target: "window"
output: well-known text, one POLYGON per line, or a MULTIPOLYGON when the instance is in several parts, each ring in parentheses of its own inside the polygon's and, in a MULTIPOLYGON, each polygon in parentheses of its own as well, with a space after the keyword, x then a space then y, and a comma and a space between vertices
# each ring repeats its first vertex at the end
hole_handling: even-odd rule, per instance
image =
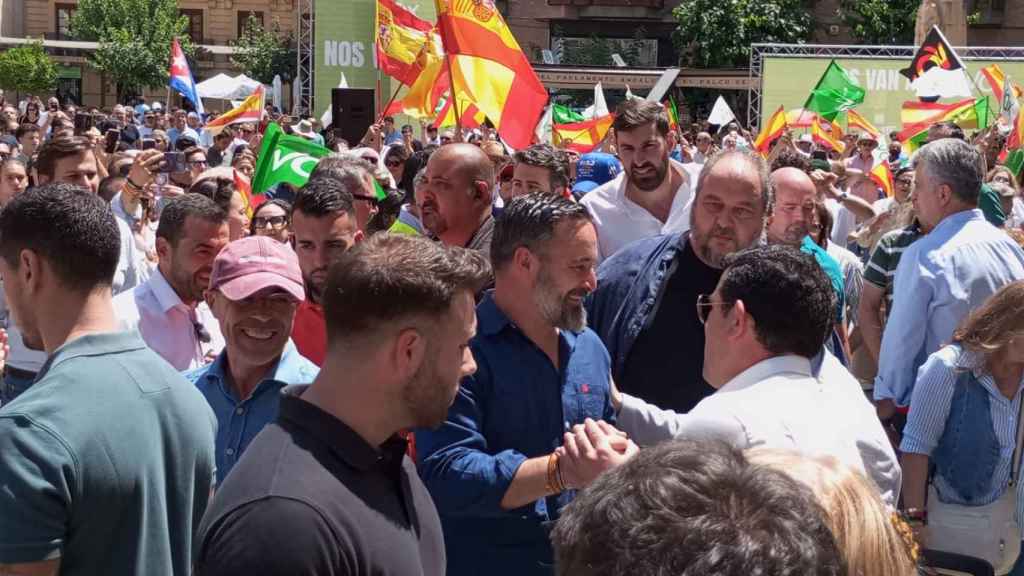
POLYGON ((55 4, 55 35, 57 40, 67 39, 71 39, 70 27, 71 29, 71 19, 76 9, 76 4, 55 4))
POLYGON ((202 9, 181 9, 180 14, 188 19, 188 25, 186 31, 190 38, 193 44, 204 44, 204 14, 202 9))
POLYGON ((999 24, 1003 22, 1006 5, 1006 0, 969 0, 966 4, 966 12, 969 20, 973 20, 973 23, 982 25, 991 24, 999 24))
POLYGON ((242 36, 249 19, 250 15, 254 16, 256 20, 262 28, 264 24, 264 13, 261 11, 239 11, 237 14, 237 29, 238 37, 242 36))

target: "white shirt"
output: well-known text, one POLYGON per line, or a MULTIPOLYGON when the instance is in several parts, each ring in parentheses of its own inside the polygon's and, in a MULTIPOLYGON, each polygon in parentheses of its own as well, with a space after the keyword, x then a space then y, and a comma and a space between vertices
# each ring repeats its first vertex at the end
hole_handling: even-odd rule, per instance
MULTIPOLYGON (((684 175, 683 183, 677 190, 666 222, 662 222, 645 209, 626 197, 626 175, 623 171, 612 180, 598 187, 579 200, 591 212, 598 235, 600 260, 606 259, 628 244, 641 239, 662 234, 683 232, 689 229, 689 214, 693 196, 691 182, 696 182, 696 178, 686 166, 670 159, 670 168, 684 175)), ((690 163, 698 172, 701 166, 690 163)))
POLYGON ((45 362, 47 357, 45 351, 28 349, 25 345, 19 330, 10 314, 3 289, 3 283, 0 279, 0 316, 3 320, 3 327, 7 330, 9 350, 5 363, 12 368, 32 372, 38 372, 45 362))
POLYGON ((125 329, 138 329, 146 344, 175 368, 180 371, 201 367, 207 364, 207 359, 213 357, 221 352, 225 344, 219 325, 204 301, 193 309, 185 305, 157 268, 148 281, 129 292, 122 293, 113 299, 114 313, 125 329), (200 342, 196 333, 195 322, 201 324, 211 336, 209 344, 200 342))
POLYGON ((825 200, 825 205, 833 217, 833 227, 830 239, 837 244, 844 247, 847 245, 849 235, 856 229, 857 223, 857 219, 855 214, 833 198, 829 198, 825 200))
POLYGON ((111 208, 116 218, 124 221, 133 232, 133 237, 137 251, 137 255, 141 260, 141 265, 145 269, 144 276, 148 278, 149 271, 152 267, 145 256, 148 251, 155 252, 155 227, 151 226, 149 221, 141 222, 145 215, 140 202, 132 214, 128 213, 122 201, 122 192, 118 192, 110 201, 111 208))
POLYGON ((114 217, 119 230, 120 247, 119 260, 112 283, 112 293, 116 295, 122 292, 127 291, 143 283, 150 275, 149 267, 144 263, 145 255, 137 247, 134 235, 130 227, 122 218, 114 217))
POLYGON ((887 504, 894 506, 900 494, 901 472, 894 452, 872 406, 863 393, 858 382, 832 355, 825 353, 817 379, 813 376, 810 359, 797 356, 774 357, 755 364, 742 372, 684 415, 661 409, 625 394, 617 425, 641 445, 649 445, 671 438, 718 439, 742 449, 764 446, 771 448, 794 450, 811 456, 830 455, 874 480, 887 504))

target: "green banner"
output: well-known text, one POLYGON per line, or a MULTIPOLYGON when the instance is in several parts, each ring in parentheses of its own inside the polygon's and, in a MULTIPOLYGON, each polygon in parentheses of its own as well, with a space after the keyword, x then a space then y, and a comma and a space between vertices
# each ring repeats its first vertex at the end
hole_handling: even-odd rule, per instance
MULTIPOLYGON (((864 102, 854 108, 887 136, 889 132, 901 130, 900 110, 904 101, 917 99, 906 78, 899 74, 899 70, 907 66, 909 59, 871 59, 837 58, 836 62, 866 91, 864 102)), ((801 107, 830 63, 831 58, 779 57, 765 56, 763 64, 762 79, 761 126, 781 105, 790 111, 801 107)), ((1024 61, 1005 61, 965 60, 969 75, 974 81, 976 97, 991 96, 991 88, 981 72, 983 67, 997 63, 1013 82, 1024 85, 1024 61)), ((845 126, 844 114, 839 114, 839 123, 845 126)), ((958 99, 944 99, 943 102, 952 102, 958 99)))
POLYGON ((302 137, 285 134, 276 123, 270 123, 264 134, 258 161, 251 185, 253 194, 261 194, 276 183, 287 182, 299 187, 306 183, 311 172, 320 158, 330 154, 330 150, 302 137))
MULTIPOLYGON (((343 72, 349 88, 377 89, 378 72, 375 65, 375 16, 376 0, 317 1, 315 10, 314 85, 313 115, 319 117, 331 105, 331 90, 338 85, 343 72)), ((419 17, 430 22, 436 21, 436 10, 433 0, 402 0, 401 5, 411 10, 419 17)), ((382 74, 381 93, 377 96, 382 106, 387 103, 393 92, 401 84, 382 74)))

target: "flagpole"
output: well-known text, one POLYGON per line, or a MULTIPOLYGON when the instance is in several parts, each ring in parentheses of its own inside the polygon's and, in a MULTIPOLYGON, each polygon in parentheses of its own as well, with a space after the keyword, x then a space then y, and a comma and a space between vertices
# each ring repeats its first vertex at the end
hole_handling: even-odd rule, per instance
POLYGON ((387 103, 380 111, 377 117, 377 121, 378 123, 382 120, 385 115, 386 111, 391 105, 397 97, 398 94, 401 89, 402 85, 399 81, 398 86, 391 96, 387 103))

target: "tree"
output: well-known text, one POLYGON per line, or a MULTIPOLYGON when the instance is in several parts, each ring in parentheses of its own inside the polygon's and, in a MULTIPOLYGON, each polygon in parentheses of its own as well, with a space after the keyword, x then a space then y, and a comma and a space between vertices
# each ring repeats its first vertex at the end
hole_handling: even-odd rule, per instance
POLYGON ((291 35, 284 36, 281 32, 279 22, 275 19, 270 29, 266 31, 254 14, 250 13, 241 36, 230 44, 235 48, 235 53, 232 57, 233 62, 248 76, 265 84, 271 84, 275 75, 280 75, 283 81, 289 82, 296 76, 297 56, 295 44, 291 35))
POLYGON ((808 39, 814 23, 810 15, 811 4, 810 0, 686 0, 673 10, 673 15, 678 23, 673 38, 681 54, 681 64, 698 68, 727 67, 748 67, 751 43, 802 43, 808 39))
POLYGON ((842 21, 849 26, 855 39, 862 43, 888 45, 910 45, 914 43, 916 17, 920 4, 920 0, 842 0, 840 9, 842 21))
POLYGON ((58 74, 56 65, 50 57, 46 54, 41 41, 35 41, 30 43, 8 49, 0 54, 0 88, 26 93, 39 95, 53 92, 56 87, 58 74))
POLYGON ((194 52, 189 38, 185 33, 188 23, 187 17, 179 15, 177 0, 80 0, 71 22, 72 34, 76 39, 99 42, 99 47, 90 57, 91 63, 98 69, 108 75, 117 87, 118 100, 122 102, 139 93, 143 87, 159 88, 167 85, 172 40, 177 37, 186 56, 194 52))

